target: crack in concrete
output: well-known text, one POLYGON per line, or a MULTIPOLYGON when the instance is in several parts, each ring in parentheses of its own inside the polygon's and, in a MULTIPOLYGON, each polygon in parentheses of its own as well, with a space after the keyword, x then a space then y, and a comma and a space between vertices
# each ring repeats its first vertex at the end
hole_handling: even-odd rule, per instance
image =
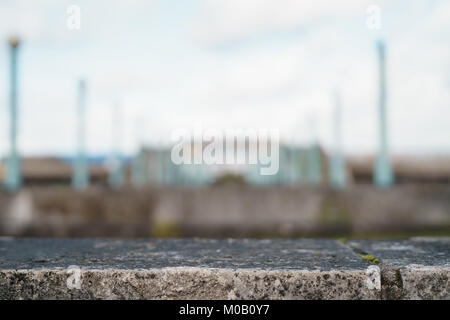
MULTIPOLYGON (((380 285, 379 289, 381 293, 380 298, 383 300, 402 299, 404 296, 403 284, 403 280, 401 272, 399 268, 393 268, 389 267, 383 263, 382 259, 378 258, 359 248, 346 243, 346 241, 341 241, 337 240, 337 242, 341 244, 351 250, 363 260, 370 264, 369 268, 374 264, 367 260, 370 260, 364 257, 370 256, 377 260, 376 264, 378 265, 380 270, 379 277, 380 285)), ((368 284, 369 282, 373 283, 374 279, 369 278, 373 277, 373 273, 368 273, 368 284)))

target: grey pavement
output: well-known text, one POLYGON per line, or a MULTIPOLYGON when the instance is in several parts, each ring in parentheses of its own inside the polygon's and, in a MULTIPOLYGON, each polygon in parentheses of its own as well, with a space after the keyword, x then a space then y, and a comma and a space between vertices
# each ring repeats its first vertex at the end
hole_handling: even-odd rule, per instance
POLYGON ((0 238, 0 299, 7 299, 450 299, 450 238, 416 238, 400 240, 352 240, 344 243, 330 239, 138 239, 131 240, 113 239, 52 239, 0 238))

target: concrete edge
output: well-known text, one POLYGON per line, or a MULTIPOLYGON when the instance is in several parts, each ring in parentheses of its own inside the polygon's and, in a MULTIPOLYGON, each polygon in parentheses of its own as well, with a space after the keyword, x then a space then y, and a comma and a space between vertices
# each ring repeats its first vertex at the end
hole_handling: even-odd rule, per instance
POLYGON ((65 269, 0 270, 0 299, 7 299, 381 299, 381 277, 379 272, 365 270, 333 271, 236 269, 188 268, 175 268, 123 270, 117 269, 86 269, 73 267, 65 269))

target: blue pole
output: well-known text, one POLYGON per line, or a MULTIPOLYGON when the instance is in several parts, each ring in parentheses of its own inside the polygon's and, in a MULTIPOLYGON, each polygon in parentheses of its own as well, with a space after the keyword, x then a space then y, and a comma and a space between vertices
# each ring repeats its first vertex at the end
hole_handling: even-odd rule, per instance
POLYGON ((20 42, 18 38, 9 38, 10 52, 10 123, 10 153, 7 162, 7 168, 5 180, 5 188, 11 192, 17 191, 22 186, 22 181, 20 163, 17 146, 17 134, 18 130, 17 121, 18 112, 17 99, 17 85, 18 81, 17 60, 18 49, 20 42))
POLYGON ((80 79, 78 86, 77 116, 78 120, 77 136, 78 148, 77 156, 74 165, 72 180, 73 187, 77 190, 82 190, 87 188, 89 184, 89 177, 88 166, 85 151, 85 119, 86 89, 86 85, 84 81, 80 79))
POLYGON ((380 40, 377 45, 379 60, 379 137, 379 150, 376 158, 374 180, 375 185, 380 188, 387 188, 393 185, 394 181, 391 165, 389 160, 388 147, 387 117, 386 110, 386 82, 385 59, 385 44, 380 40))

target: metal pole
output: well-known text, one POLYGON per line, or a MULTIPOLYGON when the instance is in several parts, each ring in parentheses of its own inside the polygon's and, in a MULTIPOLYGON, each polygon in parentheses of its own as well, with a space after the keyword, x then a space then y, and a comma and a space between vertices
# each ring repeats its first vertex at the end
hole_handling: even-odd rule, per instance
POLYGON ((86 87, 84 80, 80 80, 78 86, 77 116, 78 120, 77 136, 78 148, 77 157, 76 157, 73 171, 72 182, 73 187, 78 190, 82 190, 87 188, 89 184, 89 177, 88 166, 85 151, 85 121, 86 87))
POLYGON ((393 185, 394 180, 391 165, 389 160, 388 147, 387 117, 386 108, 386 87, 385 52, 385 44, 380 40, 377 44, 378 55, 379 59, 379 136, 379 148, 376 160, 374 178, 374 182, 377 187, 383 188, 387 188, 393 185))
POLYGON ((17 55, 20 42, 18 38, 13 37, 9 39, 10 51, 10 124, 10 152, 7 163, 7 168, 5 180, 5 186, 7 190, 13 192, 21 188, 22 182, 21 171, 17 145, 17 135, 18 131, 17 120, 18 116, 17 95, 18 72, 17 71, 17 55))

